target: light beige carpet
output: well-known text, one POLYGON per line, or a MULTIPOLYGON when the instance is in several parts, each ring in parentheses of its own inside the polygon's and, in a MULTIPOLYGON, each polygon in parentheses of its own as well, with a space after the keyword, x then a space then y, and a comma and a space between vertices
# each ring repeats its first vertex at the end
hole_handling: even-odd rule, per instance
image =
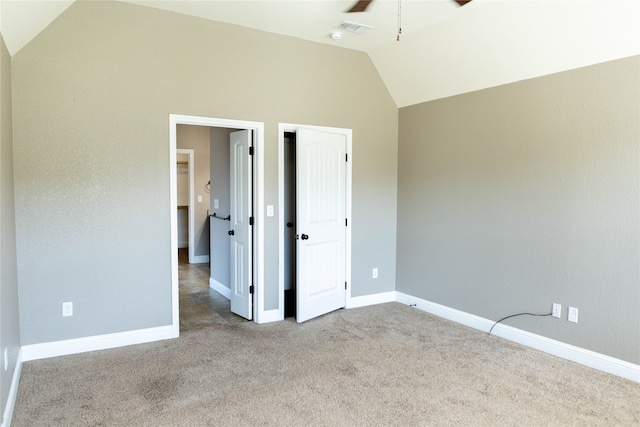
POLYGON ((341 310, 303 324, 289 320, 263 325, 245 323, 183 333, 179 339, 30 362, 24 365, 12 426, 202 426, 206 425, 243 426, 482 426, 519 425, 640 426, 640 385, 542 353, 396 303, 391 303, 357 309, 341 310))

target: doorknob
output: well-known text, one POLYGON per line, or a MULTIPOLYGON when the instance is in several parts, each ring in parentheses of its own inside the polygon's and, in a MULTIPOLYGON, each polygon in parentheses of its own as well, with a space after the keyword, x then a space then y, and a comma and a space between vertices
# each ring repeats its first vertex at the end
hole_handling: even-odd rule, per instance
POLYGON ((234 231, 235 230, 229 230, 228 233, 228 235, 233 236, 235 234, 234 231))
POLYGON ((293 226, 293 223, 289 222, 287 222, 286 225, 289 229, 290 228, 293 226))
POLYGON ((302 240, 308 240, 309 238, 309 236, 305 234, 302 234, 301 237, 302 240))

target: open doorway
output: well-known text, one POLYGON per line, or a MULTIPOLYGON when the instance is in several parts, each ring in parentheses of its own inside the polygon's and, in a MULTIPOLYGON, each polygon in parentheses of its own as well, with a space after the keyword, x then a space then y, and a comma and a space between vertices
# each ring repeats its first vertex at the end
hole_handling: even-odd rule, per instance
POLYGON ((296 317, 296 292, 297 276, 296 271, 297 265, 296 232, 296 176, 295 172, 296 168, 296 132, 285 132, 283 138, 283 190, 282 198, 283 200, 283 213, 282 211, 284 226, 283 233, 283 252, 284 268, 283 272, 284 306, 284 318, 296 317))
MULTIPOLYGON (((236 130, 245 130, 246 135, 250 135, 249 145, 244 146, 248 154, 250 149, 251 157, 247 162, 244 171, 249 167, 252 175, 245 175, 245 179, 250 178, 251 192, 245 192, 250 199, 249 204, 251 211, 244 222, 251 223, 251 244, 243 247, 249 251, 242 267, 247 277, 245 297, 247 292, 251 289, 250 302, 250 318, 257 322, 263 321, 264 315, 263 293, 264 289, 263 257, 264 247, 264 232, 263 228, 264 220, 263 204, 264 196, 263 172, 264 128, 263 123, 191 116, 170 115, 170 158, 171 172, 170 176, 171 200, 171 226, 172 316, 173 336, 179 336, 180 326, 180 305, 178 236, 177 181, 177 130, 179 125, 206 126, 213 131, 220 128, 236 130)), ((210 214, 216 213, 214 209, 214 200, 207 197, 210 214)), ((233 215, 237 217, 234 227, 238 227, 238 217, 243 215, 233 215)), ((228 236, 235 235, 230 228, 228 236)), ((225 216, 216 214, 219 218, 225 216)), ((211 186, 211 181, 206 185, 211 186)), ((243 216, 248 212, 244 211, 243 216)))
POLYGON ((297 322, 302 322, 346 306, 350 298, 351 256, 351 163, 352 131, 348 129, 289 124, 279 124, 279 227, 280 235, 279 270, 280 276, 279 291, 281 317, 295 316, 297 322))
MULTIPOLYGON (((241 269, 235 277, 251 278, 250 252, 252 240, 252 230, 247 229, 244 238, 245 258, 238 264, 230 253, 237 254, 238 241, 241 236, 238 217, 244 212, 234 212, 234 227, 238 233, 233 233, 229 213, 233 205, 231 196, 237 193, 231 191, 233 181, 230 176, 233 160, 230 142, 236 133, 252 136, 252 131, 214 127, 177 124, 177 165, 179 297, 180 327, 182 331, 239 323, 251 319, 251 302, 248 294, 249 280, 239 286, 232 286, 230 260, 241 269), (231 289, 239 289, 244 299, 232 294, 231 289), (229 235, 230 230, 235 236, 229 235)), ((251 205, 252 187, 250 179, 244 179, 247 188, 240 189, 248 195, 245 210, 252 215, 251 205)), ((250 170, 252 163, 249 155, 245 153, 245 162, 250 170)), ((246 145, 254 144, 251 138, 246 145)))
POLYGON ((178 244, 178 249, 186 249, 188 257, 187 261, 194 264, 193 249, 194 245, 192 241, 194 232, 188 228, 193 227, 194 220, 193 217, 193 207, 194 167, 194 150, 190 149, 177 149, 176 172, 177 198, 178 244))

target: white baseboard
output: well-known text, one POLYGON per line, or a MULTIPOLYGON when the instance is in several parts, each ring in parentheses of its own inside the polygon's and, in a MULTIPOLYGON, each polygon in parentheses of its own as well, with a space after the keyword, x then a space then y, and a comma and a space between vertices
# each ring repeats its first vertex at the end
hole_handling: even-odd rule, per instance
MULTIPOLYGON (((492 334, 500 337, 592 368, 640 383, 640 365, 635 364, 558 341, 502 324, 497 324, 493 330, 492 334)), ((396 301, 412 306, 429 313, 482 331, 488 332, 495 322, 487 319, 396 291, 396 301)))
POLYGON ((396 301, 396 292, 394 291, 388 292, 368 295, 356 297, 349 298, 346 304, 346 308, 355 308, 373 305, 390 302, 396 301))
POLYGON ((23 359, 22 353, 22 349, 20 349, 17 359, 15 368, 13 373, 12 380, 5 408, 3 414, 2 422, 0 425, 2 427, 10 427, 17 397, 19 383, 22 369, 23 359))
POLYGON ((189 263, 194 264, 196 264, 209 263, 210 257, 209 259, 209 255, 203 255, 195 256, 194 254, 193 261, 189 263))
POLYGON ((173 325, 165 326, 131 331, 66 340, 22 346, 22 360, 25 361, 35 360, 66 355, 106 349, 150 342, 173 338, 175 338, 173 325))
POLYGON ((494 322, 484 318, 464 312, 442 305, 422 299, 400 292, 396 292, 396 301, 408 305, 413 306, 421 310, 449 320, 451 320, 473 328, 488 332, 494 322))
POLYGON ((230 300, 231 296, 231 292, 230 288, 227 287, 221 283, 214 279, 210 277, 209 283, 210 287, 211 288, 229 300, 230 300))

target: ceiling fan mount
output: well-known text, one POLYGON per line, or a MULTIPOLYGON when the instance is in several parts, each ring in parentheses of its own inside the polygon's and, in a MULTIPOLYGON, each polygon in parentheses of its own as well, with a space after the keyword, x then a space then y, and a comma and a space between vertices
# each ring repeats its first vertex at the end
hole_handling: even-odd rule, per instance
MULTIPOLYGON (((346 11, 347 13, 364 12, 369 7, 373 0, 359 0, 354 3, 354 4, 350 9, 346 11)), ((455 1, 459 6, 463 6, 471 1, 472 0, 452 0, 455 1)))

